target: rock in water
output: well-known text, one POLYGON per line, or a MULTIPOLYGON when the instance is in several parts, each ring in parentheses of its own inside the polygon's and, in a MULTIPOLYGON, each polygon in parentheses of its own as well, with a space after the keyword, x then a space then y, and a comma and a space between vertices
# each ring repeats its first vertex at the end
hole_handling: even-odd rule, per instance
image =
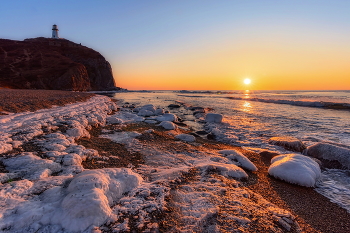
POLYGON ((23 41, 17 41, 4 39, 0 39, 0 86, 18 89, 39 89, 62 90, 84 91, 91 90, 117 90, 110 65, 101 54, 89 48, 65 39, 55 39, 39 37, 40 38, 26 39, 23 41))
POLYGON ((276 178, 286 181, 290 183, 308 187, 313 187, 321 174, 321 170, 317 162, 310 158, 306 156, 299 154, 285 154, 274 157, 271 161, 271 165, 268 170, 268 173, 276 178))
MULTIPOLYGON (((316 158, 322 160, 323 163, 335 162, 339 163, 339 166, 343 168, 350 169, 350 149, 345 148, 338 146, 326 143, 317 143, 307 148, 306 153, 309 156, 315 157, 316 158)), ((331 166, 327 166, 331 168, 333 167, 331 166)))
POLYGON ((302 152, 306 147, 299 139, 292 137, 273 137, 269 139, 269 143, 275 145, 284 147, 285 149, 297 152, 302 152))

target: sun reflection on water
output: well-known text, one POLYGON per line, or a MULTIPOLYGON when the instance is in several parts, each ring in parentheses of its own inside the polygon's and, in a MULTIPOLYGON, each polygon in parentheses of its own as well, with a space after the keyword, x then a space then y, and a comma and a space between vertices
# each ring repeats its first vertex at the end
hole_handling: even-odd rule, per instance
POLYGON ((250 112, 252 107, 250 103, 251 102, 245 101, 244 101, 242 105, 242 111, 246 112, 250 112))

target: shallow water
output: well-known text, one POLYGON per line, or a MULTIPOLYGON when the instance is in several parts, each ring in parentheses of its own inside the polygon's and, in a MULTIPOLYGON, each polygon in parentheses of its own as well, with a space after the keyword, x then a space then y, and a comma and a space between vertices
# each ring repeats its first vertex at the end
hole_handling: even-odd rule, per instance
MULTIPOLYGON (((192 92, 184 91, 178 92, 165 91, 161 92, 136 92, 116 93, 114 97, 122 101, 142 105, 151 103, 158 107, 166 107, 170 104, 180 101, 193 106, 213 108, 216 113, 224 114, 224 123, 217 126, 228 141, 235 145, 257 150, 270 150, 282 153, 292 153, 282 148, 268 144, 268 139, 274 136, 290 136, 298 138, 305 144, 309 146, 317 142, 326 142, 341 145, 350 149, 350 111, 346 109, 332 109, 321 107, 313 103, 321 103, 325 102, 333 106, 340 103, 344 106, 350 105, 350 91, 277 91, 243 92, 192 92)), ((350 181, 349 172, 328 170, 324 172, 316 190, 338 204, 345 203, 340 205, 350 211, 350 181)), ((200 130, 200 125, 188 120, 188 123, 197 130, 200 130)), ((175 114, 182 114, 185 119, 189 117, 183 109, 175 114)))

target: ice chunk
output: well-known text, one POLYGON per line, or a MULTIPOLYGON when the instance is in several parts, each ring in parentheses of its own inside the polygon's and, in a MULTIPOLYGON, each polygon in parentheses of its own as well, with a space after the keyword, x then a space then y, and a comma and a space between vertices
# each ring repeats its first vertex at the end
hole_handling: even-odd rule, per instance
POLYGON ((169 130, 173 130, 177 128, 177 126, 173 123, 170 121, 164 121, 160 123, 159 126, 161 126, 165 129, 169 130))
POLYGON ((244 178, 248 178, 248 176, 246 172, 244 170, 237 166, 233 164, 225 164, 213 162, 211 163, 207 163, 199 164, 198 166, 201 170, 202 171, 202 175, 204 175, 213 171, 217 171, 218 172, 222 175, 226 177, 230 177, 239 179, 244 178))
POLYGON ((100 137, 105 138, 107 138, 115 142, 120 143, 124 143, 128 141, 129 140, 142 135, 142 134, 139 133, 134 131, 130 132, 128 131, 125 131, 121 132, 115 132, 114 134, 100 135, 100 137))
POLYGON ((195 141, 195 137, 193 135, 187 134, 178 134, 180 135, 176 135, 175 138, 176 138, 183 141, 189 142, 193 142, 195 141))
POLYGON ((42 178, 47 177, 53 173, 53 172, 57 172, 61 170, 61 165, 50 160, 44 159, 39 158, 41 157, 36 156, 32 153, 28 152, 25 152, 16 157, 5 159, 4 158, 3 163, 8 171, 13 172, 19 173, 23 178, 31 180, 36 180, 42 178))
POLYGON ((162 115, 157 117, 156 119, 159 121, 170 121, 172 122, 177 121, 177 116, 174 114, 168 113, 166 113, 162 115))
POLYGON ((257 171, 258 170, 256 166, 245 156, 241 153, 235 150, 220 150, 219 153, 224 155, 229 159, 232 161, 234 161, 236 165, 248 170, 255 171, 257 171))
POLYGON ((140 110, 147 110, 152 112, 153 113, 154 113, 156 109, 153 104, 148 104, 143 106, 142 106, 140 110))
POLYGON ((206 113, 205 120, 207 122, 221 123, 222 122, 223 116, 222 114, 208 113, 207 115, 206 113))
POLYGON ((281 146, 288 150, 296 151, 297 152, 302 152, 305 148, 306 150, 306 146, 298 139, 297 138, 284 136, 285 137, 273 137, 269 139, 269 143, 274 145, 281 146))
POLYGON ((307 148, 306 154, 313 157, 320 159, 322 159, 332 161, 337 161, 344 167, 348 169, 350 169, 350 149, 345 148, 330 144, 324 143, 317 143, 307 148))
POLYGON ((321 171, 318 163, 311 158, 300 154, 286 154, 284 155, 280 155, 272 158, 271 163, 272 163, 268 170, 269 174, 279 179, 295 184, 308 187, 313 187, 320 176, 321 175, 321 171))
POLYGON ((108 118, 106 119, 109 124, 122 124, 123 122, 123 120, 119 118, 118 118, 115 116, 108 116, 110 117, 106 117, 108 118))

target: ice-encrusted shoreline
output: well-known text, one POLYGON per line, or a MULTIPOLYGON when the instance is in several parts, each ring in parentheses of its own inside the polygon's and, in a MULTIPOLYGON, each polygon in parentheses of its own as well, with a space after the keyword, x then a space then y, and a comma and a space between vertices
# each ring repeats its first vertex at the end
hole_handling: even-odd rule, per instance
POLYGON ((256 167, 243 155, 235 151, 224 151, 217 149, 201 150, 198 143, 179 139, 175 140, 174 136, 189 133, 186 127, 177 126, 163 134, 170 138, 169 142, 175 150, 162 145, 157 147, 157 134, 152 127, 161 120, 171 123, 176 117, 158 110, 159 116, 147 116, 150 130, 120 131, 122 127, 131 123, 146 121, 144 115, 158 111, 150 106, 144 107, 143 113, 136 114, 126 107, 116 113, 118 106, 107 97, 95 96, 85 102, 72 104, 66 106, 40 110, 33 113, 29 112, 0 116, 0 148, 3 155, 1 161, 9 173, 0 173, 1 183, 0 196, 1 212, 0 229, 5 232, 93 232, 104 231, 125 232, 135 229, 146 232, 161 230, 186 232, 197 231, 205 231, 218 232, 223 230, 236 229, 247 231, 266 227, 267 232, 298 231, 299 227, 292 213, 276 206, 250 190, 242 187, 241 179, 252 175, 248 170, 255 171, 256 167), (81 138, 91 137, 89 130, 94 127, 105 127, 112 124, 119 126, 114 129, 105 129, 102 136, 125 146, 129 151, 141 153, 146 161, 137 167, 130 166, 122 168, 83 169, 82 161, 97 159, 108 162, 108 157, 100 155, 99 151, 86 148, 76 142, 81 138), (29 143, 35 146, 33 152, 22 147, 29 143), (167 221, 158 216, 162 214, 168 217, 167 221), (150 138, 150 142, 141 139, 150 138), (172 217, 177 223, 171 222, 172 217))

